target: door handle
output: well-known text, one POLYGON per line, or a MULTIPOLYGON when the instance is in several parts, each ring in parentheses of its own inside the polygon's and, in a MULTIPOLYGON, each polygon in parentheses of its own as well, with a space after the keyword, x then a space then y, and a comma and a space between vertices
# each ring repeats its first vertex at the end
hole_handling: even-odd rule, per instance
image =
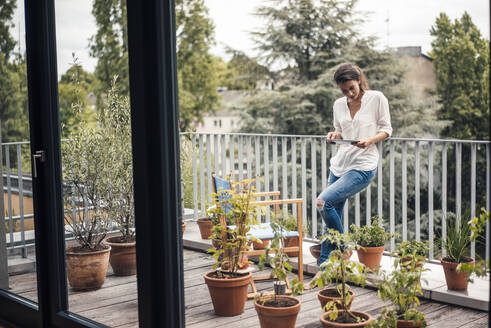
POLYGON ((38 160, 42 163, 46 162, 46 155, 44 150, 38 150, 32 155, 33 167, 33 177, 36 178, 37 178, 37 160, 38 160))

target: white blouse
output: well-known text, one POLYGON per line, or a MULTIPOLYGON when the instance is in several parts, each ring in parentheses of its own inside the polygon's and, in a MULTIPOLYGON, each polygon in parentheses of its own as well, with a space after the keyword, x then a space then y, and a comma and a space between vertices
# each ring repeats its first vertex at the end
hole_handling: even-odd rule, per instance
MULTIPOLYGON (((352 139, 359 140, 372 137, 381 132, 386 132, 390 137, 392 133, 388 101, 386 97, 379 91, 367 90, 362 96, 360 110, 355 114, 354 119, 351 119, 350 112, 347 102, 347 98, 343 97, 336 100, 333 106, 335 132, 341 133, 343 139, 352 139)), ((370 171, 377 167, 379 156, 378 150, 375 143, 364 149, 349 144, 341 143, 335 156, 330 159, 331 164, 330 169, 334 175, 339 177, 351 170, 357 170, 370 171)))

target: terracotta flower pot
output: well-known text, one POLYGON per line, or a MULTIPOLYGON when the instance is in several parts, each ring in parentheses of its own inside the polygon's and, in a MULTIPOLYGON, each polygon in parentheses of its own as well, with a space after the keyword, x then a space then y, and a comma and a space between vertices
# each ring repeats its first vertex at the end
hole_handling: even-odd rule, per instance
POLYGON ((319 244, 311 246, 310 245, 309 249, 312 256, 317 260, 320 258, 321 246, 322 245, 319 244))
MULTIPOLYGON (((444 270, 445 278, 447 284, 448 290, 467 290, 469 274, 464 272, 460 273, 456 273, 456 269, 459 263, 451 262, 444 259, 440 259, 444 270)), ((474 264, 474 259, 470 258, 465 258, 467 263, 474 264)))
MULTIPOLYGON (((330 312, 331 311, 323 313, 320 319, 321 322, 323 327, 327 328, 331 328, 354 327, 364 327, 368 324, 373 320, 371 316, 367 313, 362 312, 358 311, 349 311, 353 314, 358 317, 365 319, 363 322, 353 323, 347 323, 333 322, 328 320, 330 312)), ((344 310, 339 310, 338 315, 340 316, 344 310)))
POLYGON ((252 278, 252 274, 250 272, 247 274, 236 278, 222 279, 213 277, 216 271, 212 271, 205 274, 204 278, 209 290, 215 312, 215 314, 222 316, 233 316, 238 315, 244 312, 244 307, 247 297, 248 286, 252 278))
POLYGON ((267 240, 252 241, 253 248, 256 250, 260 250, 264 249, 269 245, 270 241, 269 239, 265 239, 267 240))
POLYGON ((119 242, 120 237, 112 237, 105 240, 105 244, 109 245, 111 249, 109 261, 113 270, 114 274, 117 276, 128 276, 136 274, 136 241, 125 243, 119 242))
MULTIPOLYGON (((402 319, 403 320, 397 320, 397 328, 418 328, 422 326, 423 322, 422 320, 417 323, 413 320, 408 320, 406 321, 402 319)), ((387 315, 385 315, 385 318, 387 318, 387 315)))
MULTIPOLYGON (((297 237, 288 237, 284 239, 284 247, 295 247, 299 246, 299 238, 297 237)), ((289 251, 285 252, 285 254, 290 257, 296 257, 298 256, 298 252, 296 251, 289 251)), ((304 234, 302 232, 302 241, 303 239, 304 234)))
MULTIPOLYGON (((405 270, 409 270, 411 268, 411 264, 412 258, 410 257, 405 257, 400 259, 399 264, 401 267, 407 269, 405 270)), ((415 267, 418 268, 422 268, 424 264, 425 261, 422 259, 418 259, 416 264, 415 267)))
POLYGON ((107 248, 98 251, 90 252, 86 252, 80 251, 80 247, 74 247, 66 249, 66 265, 68 280, 71 287, 76 290, 91 290, 100 288, 103 285, 107 271, 111 247, 107 245, 107 248))
POLYGON ((184 233, 186 228, 186 224, 183 220, 182 225, 182 232, 184 233))
MULTIPOLYGON (((255 301, 255 308, 257 312, 261 328, 294 328, 296 322, 297 316, 300 310, 301 305, 301 301, 296 298, 287 296, 278 296, 280 300, 290 300, 294 305, 283 307, 279 307, 269 306, 266 304, 262 304, 261 299, 255 301)), ((268 298, 269 301, 272 298, 268 298)))
POLYGON ((203 239, 208 239, 212 234, 212 230, 213 224, 210 218, 204 217, 206 218, 199 218, 197 221, 198 226, 200 231, 201 237, 203 239))
POLYGON ((357 250, 359 261, 365 265, 367 267, 374 271, 379 269, 383 252, 385 248, 385 246, 381 246, 379 247, 364 247, 357 250))
MULTIPOLYGON (((325 288, 327 289, 320 290, 317 295, 318 298, 321 304, 321 309, 325 309, 324 308, 328 301, 329 302, 334 300, 339 301, 339 306, 336 308, 340 309, 344 309, 345 308, 341 305, 342 299, 338 292, 336 288, 325 288)), ((350 309, 352 302, 354 298, 354 294, 352 291, 348 291, 352 297, 347 307, 350 309)))

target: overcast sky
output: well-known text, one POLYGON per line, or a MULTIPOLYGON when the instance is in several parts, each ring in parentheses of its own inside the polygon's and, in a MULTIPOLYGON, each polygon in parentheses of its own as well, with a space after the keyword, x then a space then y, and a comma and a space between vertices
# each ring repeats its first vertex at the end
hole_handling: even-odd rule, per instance
MULTIPOLYGON (((371 11, 366 23, 357 26, 358 30, 368 35, 373 35, 379 37, 378 46, 382 48, 388 45, 392 47, 405 46, 421 46, 425 54, 431 49, 431 38, 429 31, 439 13, 443 11, 453 19, 460 18, 466 9, 483 35, 489 39, 489 0, 359 0, 358 9, 362 11, 371 11), (385 22, 389 16, 389 23, 385 22)), ((94 20, 91 14, 92 1, 86 0, 56 0, 56 6, 57 46, 58 50, 58 70, 60 74, 66 71, 72 61, 72 51, 76 54, 85 69, 92 72, 97 60, 88 56, 88 40, 96 32, 94 20)), ((254 45, 248 32, 262 28, 263 22, 252 14, 257 7, 268 2, 261 0, 205 0, 215 25, 216 44, 212 49, 212 53, 225 57, 223 44, 244 51, 250 55, 254 55, 254 45)), ((21 44, 23 49, 25 43, 23 11, 23 0, 18 0, 18 8, 15 18, 16 28, 11 32, 18 38, 20 25, 21 44)))

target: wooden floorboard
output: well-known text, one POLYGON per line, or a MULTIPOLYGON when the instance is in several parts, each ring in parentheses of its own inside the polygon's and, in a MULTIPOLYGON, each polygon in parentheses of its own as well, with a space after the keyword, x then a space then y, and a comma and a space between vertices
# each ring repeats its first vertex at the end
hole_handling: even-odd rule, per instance
MULTIPOLYGON (((125 328, 138 327, 137 298, 137 276, 123 277, 114 276, 110 268, 104 284, 100 290, 85 292, 77 292, 69 289, 69 309, 73 312, 112 327, 125 328)), ((239 328, 258 327, 259 324, 253 301, 249 300, 246 304, 244 313, 234 317, 220 317, 215 315, 207 287, 204 282, 203 276, 206 272, 211 271, 212 257, 208 254, 184 249, 184 266, 186 326, 192 328, 234 327, 239 328)), ((446 327, 479 328, 488 326, 488 313, 424 300, 418 309, 425 313, 428 321, 428 327, 446 327)), ((319 319, 321 313, 320 304, 317 298, 317 290, 307 290, 304 294, 298 296, 302 303, 300 312, 297 319, 297 327, 314 328, 321 327, 319 319)), ((387 304, 379 299, 375 290, 352 286, 355 293, 355 297, 352 308, 367 312, 376 317, 387 304)), ((37 285, 35 272, 10 277, 10 291, 32 300, 37 300, 37 285)), ((264 281, 256 284, 259 291, 271 290, 272 281, 264 281)), ((305 276, 306 284, 310 281, 311 277, 305 276)))

